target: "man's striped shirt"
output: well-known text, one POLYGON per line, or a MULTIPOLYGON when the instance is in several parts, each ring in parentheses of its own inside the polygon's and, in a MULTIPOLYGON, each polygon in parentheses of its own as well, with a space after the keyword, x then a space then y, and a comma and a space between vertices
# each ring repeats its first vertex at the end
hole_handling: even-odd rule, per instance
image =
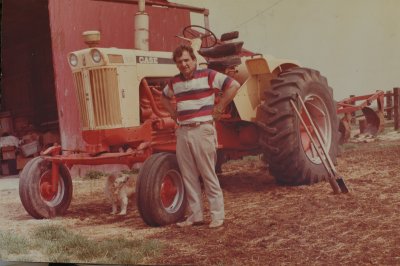
POLYGON ((238 82, 226 75, 210 69, 199 69, 194 72, 192 79, 185 79, 183 75, 179 74, 173 77, 165 87, 163 91, 164 96, 170 98, 171 94, 175 96, 177 105, 178 121, 181 124, 186 124, 194 122, 207 121, 212 120, 212 111, 214 106, 215 94, 215 90, 219 90, 223 91, 233 83, 231 82, 238 82))

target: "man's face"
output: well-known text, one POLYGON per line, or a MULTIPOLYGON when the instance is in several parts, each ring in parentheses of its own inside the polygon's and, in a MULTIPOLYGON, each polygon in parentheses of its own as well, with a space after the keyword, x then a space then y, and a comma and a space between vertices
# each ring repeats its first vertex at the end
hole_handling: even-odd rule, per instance
POLYGON ((191 78, 196 68, 197 61, 192 59, 189 53, 190 52, 184 51, 183 52, 181 57, 177 57, 175 62, 177 67, 182 74, 183 74, 185 78, 191 78))

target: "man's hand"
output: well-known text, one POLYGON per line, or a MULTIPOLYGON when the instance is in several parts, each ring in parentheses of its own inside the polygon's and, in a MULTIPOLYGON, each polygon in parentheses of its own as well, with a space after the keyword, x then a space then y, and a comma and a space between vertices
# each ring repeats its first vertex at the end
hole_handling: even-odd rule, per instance
POLYGON ((175 109, 174 111, 170 113, 171 117, 175 122, 176 124, 177 122, 177 112, 175 109))
POLYGON ((238 82, 234 80, 230 85, 228 88, 226 88, 217 105, 215 105, 213 111, 212 115, 215 120, 219 120, 224 113, 224 110, 227 105, 232 101, 236 94, 240 86, 238 82))
POLYGON ((214 120, 220 120, 221 118, 221 116, 224 112, 224 108, 218 105, 215 105, 213 109, 212 115, 214 120))
POLYGON ((162 94, 161 101, 166 110, 168 111, 172 119, 177 123, 177 111, 171 103, 171 99, 166 97, 162 94))

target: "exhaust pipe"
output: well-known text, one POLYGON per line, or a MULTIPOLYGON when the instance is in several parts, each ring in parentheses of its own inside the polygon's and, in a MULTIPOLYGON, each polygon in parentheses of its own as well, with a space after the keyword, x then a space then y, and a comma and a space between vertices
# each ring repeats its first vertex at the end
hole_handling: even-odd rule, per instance
POLYGON ((135 15, 135 21, 134 19, 135 27, 135 32, 134 43, 135 49, 148 51, 149 49, 149 17, 147 13, 145 11, 145 0, 139 0, 138 3, 138 11, 135 15))

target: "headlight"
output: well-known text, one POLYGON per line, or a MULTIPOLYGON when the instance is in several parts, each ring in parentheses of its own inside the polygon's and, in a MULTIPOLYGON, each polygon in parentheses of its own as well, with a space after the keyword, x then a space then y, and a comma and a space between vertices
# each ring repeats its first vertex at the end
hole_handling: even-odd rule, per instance
POLYGON ((100 62, 102 58, 101 53, 97 50, 92 50, 91 53, 92 59, 95 63, 99 63, 100 62))
POLYGON ((70 66, 71 64, 73 67, 77 66, 78 62, 78 57, 74 54, 70 54, 69 59, 70 66))

